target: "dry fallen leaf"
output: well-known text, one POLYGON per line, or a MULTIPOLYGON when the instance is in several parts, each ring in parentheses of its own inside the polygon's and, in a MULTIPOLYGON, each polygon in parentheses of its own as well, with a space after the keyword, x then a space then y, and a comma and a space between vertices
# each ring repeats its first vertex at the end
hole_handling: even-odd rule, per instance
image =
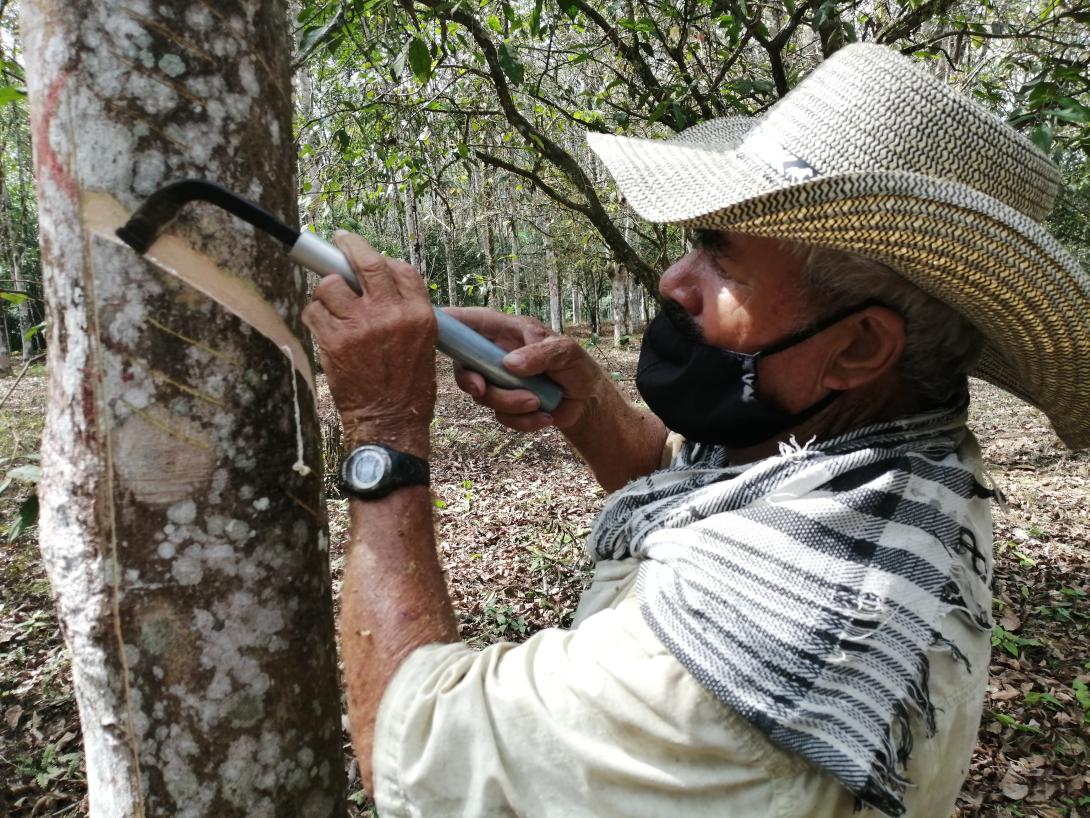
POLYGON ((1029 792, 1029 788, 1026 784, 1019 782, 1012 773, 1008 773, 1000 783, 1001 792, 1009 799, 1017 801, 1024 799, 1029 792))
POLYGON ((1008 608, 1000 619, 999 623, 1001 627, 1010 632, 1016 632, 1022 627, 1021 619, 1013 610, 1008 608))

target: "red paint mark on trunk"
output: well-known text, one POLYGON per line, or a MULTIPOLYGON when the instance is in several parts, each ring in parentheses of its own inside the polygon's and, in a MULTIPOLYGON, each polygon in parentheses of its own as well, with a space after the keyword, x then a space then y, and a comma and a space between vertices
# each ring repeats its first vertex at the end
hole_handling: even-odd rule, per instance
POLYGON ((61 158, 53 148, 49 140, 49 129, 58 107, 60 99, 68 74, 63 71, 50 85, 45 93, 39 113, 32 123, 32 135, 37 151, 37 172, 40 183, 44 185, 49 176, 71 200, 76 200, 78 196, 77 185, 61 158))

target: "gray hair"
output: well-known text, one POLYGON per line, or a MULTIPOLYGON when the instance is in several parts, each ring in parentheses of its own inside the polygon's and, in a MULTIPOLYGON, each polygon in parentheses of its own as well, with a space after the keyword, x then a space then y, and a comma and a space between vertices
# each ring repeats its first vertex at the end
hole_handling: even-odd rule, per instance
POLYGON ((929 406, 942 406, 966 395, 968 375, 979 359, 983 343, 982 334, 955 310, 927 294, 885 264, 847 252, 813 246, 793 245, 801 261, 801 279, 804 296, 821 317, 872 299, 898 312, 905 320, 905 345, 898 371, 906 388, 929 406))

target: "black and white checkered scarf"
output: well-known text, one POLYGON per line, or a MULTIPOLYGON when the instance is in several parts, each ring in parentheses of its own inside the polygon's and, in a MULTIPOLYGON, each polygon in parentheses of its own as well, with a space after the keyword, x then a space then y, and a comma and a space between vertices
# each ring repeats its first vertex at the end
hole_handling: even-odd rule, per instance
POLYGON ((966 429, 964 407, 866 427, 818 444, 782 446, 779 456, 731 468, 721 447, 687 443, 670 467, 635 481, 610 497, 587 542, 593 559, 643 558, 637 589, 643 616, 670 651, 709 691, 784 748, 800 754, 836 777, 863 803, 893 816, 903 814, 904 767, 911 749, 910 706, 921 714, 930 736, 936 725, 928 688, 928 650, 942 646, 968 667, 964 653, 940 632, 945 613, 962 610, 980 629, 990 629, 991 533, 990 492, 977 481, 976 443, 966 429))

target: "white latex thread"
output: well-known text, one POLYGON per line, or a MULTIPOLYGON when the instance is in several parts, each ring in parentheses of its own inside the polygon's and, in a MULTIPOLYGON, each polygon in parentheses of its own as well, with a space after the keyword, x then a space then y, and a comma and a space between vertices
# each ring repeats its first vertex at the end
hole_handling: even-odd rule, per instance
MULTIPOLYGON (((304 477, 310 474, 312 470, 304 461, 304 445, 301 424, 301 410, 298 393, 297 379, 293 370, 292 378, 294 413, 297 449, 297 458, 291 469, 304 477)), ((294 366, 293 352, 289 346, 282 346, 281 349, 294 366)))

